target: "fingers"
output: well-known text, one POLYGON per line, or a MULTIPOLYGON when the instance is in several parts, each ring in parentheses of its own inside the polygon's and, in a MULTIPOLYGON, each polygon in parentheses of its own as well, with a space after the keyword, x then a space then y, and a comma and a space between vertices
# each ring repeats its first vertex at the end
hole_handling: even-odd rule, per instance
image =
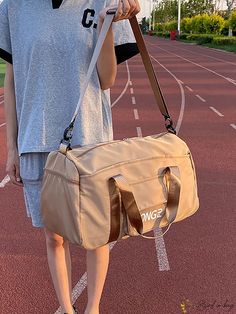
POLYGON ((9 168, 7 168, 7 172, 10 178, 10 182, 15 185, 19 186, 23 186, 23 184, 20 176, 19 165, 16 164, 14 165, 9 168))
POLYGON ((139 11, 140 13, 140 6, 138 0, 120 0, 119 2, 117 11, 114 21, 116 21, 124 19, 128 19, 132 17, 138 13, 139 11))
POLYGON ((19 164, 16 164, 15 167, 15 178, 16 184, 22 186, 23 184, 22 185, 22 180, 20 176, 20 169, 19 164))

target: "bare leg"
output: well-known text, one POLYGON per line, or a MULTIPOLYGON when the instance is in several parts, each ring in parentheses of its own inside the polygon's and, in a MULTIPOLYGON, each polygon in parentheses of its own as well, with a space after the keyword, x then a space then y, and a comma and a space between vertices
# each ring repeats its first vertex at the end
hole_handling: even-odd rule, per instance
POLYGON ((64 243, 65 251, 66 263, 67 271, 67 275, 69 284, 69 288, 71 300, 72 303, 72 276, 71 272, 72 274, 71 267, 71 258, 69 246, 69 241, 65 241, 64 243))
POLYGON ((46 238, 47 253, 48 263, 52 279, 57 296, 59 302, 62 308, 62 313, 74 314, 71 301, 71 268, 69 248, 69 244, 60 236, 56 234, 49 231, 46 228, 44 229, 46 238))
POLYGON ((88 285, 87 289, 88 295, 88 303, 84 314, 99 314, 99 305, 104 285, 107 273, 109 262, 109 245, 106 245, 94 250, 87 250, 87 263, 88 285))

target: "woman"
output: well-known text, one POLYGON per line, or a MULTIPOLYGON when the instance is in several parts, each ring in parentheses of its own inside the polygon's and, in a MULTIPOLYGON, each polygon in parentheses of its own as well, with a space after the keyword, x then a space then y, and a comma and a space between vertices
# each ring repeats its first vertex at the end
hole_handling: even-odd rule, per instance
MULTIPOLYGON (((106 10, 112 6, 104 0, 96 1, 78 0, 43 0, 37 1, 15 0, 0 0, 0 56, 7 62, 4 86, 4 94, 5 112, 7 127, 7 149, 8 153, 6 169, 14 185, 23 186, 27 214, 31 219, 34 227, 44 228, 49 268, 59 303, 64 313, 76 313, 76 308, 72 305, 71 262, 68 242, 58 235, 47 230, 42 223, 39 203, 43 169, 48 153, 57 149, 64 130, 72 116, 79 98, 80 89, 86 74, 96 42, 97 37, 105 16, 106 10)), ((115 24, 109 30, 86 94, 84 103, 81 108, 74 132, 74 144, 84 145, 113 139, 112 130, 109 88, 113 85, 116 76, 117 64, 138 52, 130 31, 127 19, 138 13, 140 9, 137 0, 120 0, 114 22, 125 19, 126 20, 115 24), (116 46, 114 49, 114 36, 116 39, 116 46)), ((85 314, 99 314, 99 304, 107 272, 109 259, 109 247, 106 245, 95 250, 87 251, 88 295, 88 301, 85 314)))

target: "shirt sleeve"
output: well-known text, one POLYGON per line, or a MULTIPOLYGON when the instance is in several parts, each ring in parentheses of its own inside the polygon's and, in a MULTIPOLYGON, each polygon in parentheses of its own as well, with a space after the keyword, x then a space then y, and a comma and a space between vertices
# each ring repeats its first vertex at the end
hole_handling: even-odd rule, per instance
POLYGON ((12 64, 12 50, 11 43, 10 30, 8 16, 8 11, 7 0, 0 0, 0 58, 1 58, 8 62, 12 64))
POLYGON ((132 29, 128 20, 126 19, 113 23, 113 27, 114 39, 116 56, 117 60, 117 64, 121 63, 125 61, 139 53, 139 52, 133 33, 132 29))

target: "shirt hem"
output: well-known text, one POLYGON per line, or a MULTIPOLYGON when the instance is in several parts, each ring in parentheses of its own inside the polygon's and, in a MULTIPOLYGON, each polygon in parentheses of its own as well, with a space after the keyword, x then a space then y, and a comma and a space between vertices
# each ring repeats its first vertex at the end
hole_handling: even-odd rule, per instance
POLYGON ((9 63, 13 64, 11 63, 13 63, 12 60, 12 54, 11 54, 5 50, 1 48, 0 49, 0 58, 1 58, 9 63))
POLYGON ((55 151, 59 150, 59 146, 57 149, 54 147, 49 148, 41 147, 36 147, 38 148, 34 148, 19 150, 19 156, 23 155, 21 154, 36 153, 50 153, 51 151, 55 151))

